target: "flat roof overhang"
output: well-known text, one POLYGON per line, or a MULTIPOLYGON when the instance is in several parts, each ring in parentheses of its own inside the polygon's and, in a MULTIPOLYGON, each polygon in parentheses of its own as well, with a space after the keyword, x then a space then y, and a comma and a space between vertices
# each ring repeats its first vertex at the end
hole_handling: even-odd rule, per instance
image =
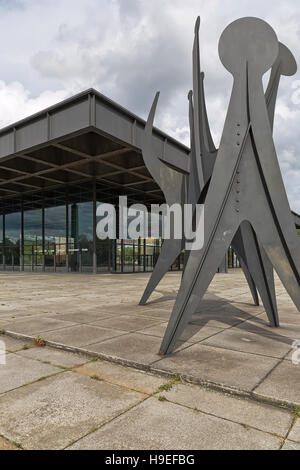
MULTIPOLYGON (((45 110, 0 130, 0 213, 10 213, 18 211, 21 200, 25 210, 56 205, 65 204, 67 192, 73 202, 79 194, 82 202, 86 188, 86 200, 90 200, 90 186, 85 183, 96 180, 98 200, 102 202, 117 202, 118 195, 127 195, 130 203, 143 203, 147 205, 164 202, 164 196, 146 168, 142 157, 141 146, 145 121, 93 89, 89 89, 45 110)), ((170 165, 174 164, 185 173, 189 172, 190 157, 190 149, 158 129, 154 127, 153 136, 158 155, 170 165)), ((296 227, 300 229, 300 216, 293 212, 296 227)))
MULTIPOLYGON (((162 203, 165 198, 146 168, 142 157, 141 146, 145 121, 125 109, 94 90, 90 89, 19 122, 0 130, 0 210, 6 213, 15 212, 21 199, 25 209, 32 209, 53 204, 53 200, 57 201, 57 206, 65 200, 66 191, 74 197, 78 191, 84 192, 85 183, 92 180, 97 180, 97 196, 102 202, 111 201, 113 197, 117 199, 118 195, 127 195, 130 203, 137 202, 149 205, 153 203, 162 203)), ((174 161, 184 172, 188 171, 190 149, 157 129, 154 129, 154 144, 157 148, 157 153, 167 162, 174 161)))

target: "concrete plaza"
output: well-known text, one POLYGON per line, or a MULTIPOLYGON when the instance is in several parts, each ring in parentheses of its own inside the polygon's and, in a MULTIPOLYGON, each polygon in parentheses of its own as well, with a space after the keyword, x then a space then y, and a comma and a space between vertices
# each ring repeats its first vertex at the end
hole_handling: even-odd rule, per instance
POLYGON ((252 302, 249 291, 241 270, 234 270, 229 273, 216 275, 213 283, 195 315, 185 331, 175 353, 167 357, 158 356, 158 352, 180 281, 180 273, 170 273, 162 282, 146 306, 137 306, 149 275, 145 274, 127 275, 52 275, 8 273, 0 275, 2 289, 0 304, 0 328, 19 337, 32 338, 39 336, 51 345, 65 347, 72 351, 79 351, 151 372, 173 376, 177 375, 196 383, 252 396, 268 402, 300 406, 300 367, 292 364, 292 343, 300 338, 300 315, 277 279, 277 297, 281 329, 269 328, 263 306, 255 307, 252 302))
POLYGON ((246 448, 287 449, 300 447, 300 367, 292 364, 293 342, 300 338, 300 316, 290 301, 282 285, 277 281, 277 296, 281 329, 269 328, 263 306, 253 306, 247 285, 240 270, 216 276, 206 296, 188 327, 175 353, 167 357, 158 356, 158 352, 180 281, 180 273, 168 273, 146 307, 136 305, 150 275, 82 275, 1 273, 0 328, 8 352, 6 366, 0 366, 0 433, 3 437, 0 447, 7 448, 17 443, 24 448, 54 448, 175 449, 180 441, 180 448, 246 448), (33 348, 32 340, 39 336, 48 344, 45 348, 33 348), (191 425, 197 432, 187 436, 184 430, 191 425), (168 429, 176 429, 176 433, 169 433, 168 429))
POLYGON ((222 449, 300 450, 300 419, 299 409, 287 409, 213 391, 201 386, 186 383, 179 378, 169 379, 146 372, 97 359, 92 359, 84 355, 46 347, 42 348, 33 347, 31 342, 2 336, 7 346, 7 365, 0 367, 1 380, 0 403, 0 450, 37 449, 78 450, 96 449, 127 450, 222 449))

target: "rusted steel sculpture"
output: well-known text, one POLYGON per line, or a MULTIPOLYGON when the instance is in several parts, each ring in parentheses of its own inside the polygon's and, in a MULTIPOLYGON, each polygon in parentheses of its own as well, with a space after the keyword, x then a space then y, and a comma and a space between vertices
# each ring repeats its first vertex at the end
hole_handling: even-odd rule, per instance
MULTIPOLYGON (((239 258, 255 302, 258 305, 258 290, 272 326, 279 326, 274 283, 273 266, 296 306, 300 311, 300 243, 295 228, 280 171, 272 135, 275 107, 280 77, 295 75, 297 68, 296 61, 289 49, 279 42, 273 29, 264 21, 254 18, 242 18, 227 27, 220 39, 219 52, 222 63, 234 78, 233 90, 219 150, 215 148, 211 134, 206 110, 204 90, 204 75, 200 69, 199 35, 200 19, 196 22, 193 56, 193 92, 189 93, 191 139, 190 174, 182 174, 175 164, 168 167, 156 153, 152 145, 152 130, 158 98, 157 94, 146 125, 143 147, 143 155, 148 169, 163 191, 168 204, 191 204, 204 203, 205 221, 205 241, 202 249, 185 253, 185 267, 179 292, 161 348, 161 355, 172 352, 183 331, 199 304, 228 249, 231 244, 239 258), (263 91, 262 76, 272 67, 267 93, 263 91)), ((140 303, 145 303, 184 246, 184 240, 171 240, 164 241, 161 255, 140 303)))

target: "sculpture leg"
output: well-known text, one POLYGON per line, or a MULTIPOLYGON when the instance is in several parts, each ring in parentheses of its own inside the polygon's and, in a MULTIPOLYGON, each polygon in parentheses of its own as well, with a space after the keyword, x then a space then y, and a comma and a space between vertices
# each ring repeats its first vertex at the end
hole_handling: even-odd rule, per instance
POLYGON ((257 289, 254 281, 251 275, 247 266, 243 260, 243 259, 238 256, 240 264, 248 284, 251 294, 253 299, 254 305, 259 306, 259 299, 257 289))
POLYGON ((244 221, 241 226, 234 239, 232 244, 249 270, 249 273, 260 294, 264 306, 271 325, 274 326, 279 326, 279 322, 276 301, 275 289, 272 265, 266 256, 263 249, 259 245, 257 239, 249 222, 244 221))
POLYGON ((271 326, 279 326, 278 310, 277 309, 275 289, 273 273, 273 268, 270 262, 264 253, 264 250, 260 247, 255 234, 249 222, 243 222, 241 225, 241 233, 245 248, 247 263, 252 276, 257 287, 270 322, 271 326))
POLYGON ((182 240, 177 240, 171 239, 169 240, 165 240, 162 246, 160 255, 154 269, 140 302, 140 305, 145 305, 147 301, 157 286, 168 271, 170 267, 174 261, 180 254, 182 250, 182 240))
POLYGON ((193 315, 212 280, 227 251, 228 250, 238 226, 234 227, 230 216, 227 219, 227 211, 224 211, 219 227, 211 237, 207 236, 208 244, 200 251, 191 252, 184 274, 179 292, 165 335, 161 346, 160 353, 162 355, 172 352, 184 329, 193 315))
MULTIPOLYGON (((275 269, 285 288, 299 311, 300 311, 300 293, 299 272, 291 258, 290 252, 286 243, 282 241, 282 240, 276 229, 277 228, 271 217, 268 218, 271 220, 266 220, 267 229, 261 226, 257 227, 257 233, 260 241, 264 248, 267 255, 275 269)), ((295 237, 296 236, 296 229, 295 232, 295 237)))
POLYGON ((226 254, 222 261, 222 262, 219 267, 218 270, 219 273, 227 274, 228 272, 228 259, 227 254, 226 254))

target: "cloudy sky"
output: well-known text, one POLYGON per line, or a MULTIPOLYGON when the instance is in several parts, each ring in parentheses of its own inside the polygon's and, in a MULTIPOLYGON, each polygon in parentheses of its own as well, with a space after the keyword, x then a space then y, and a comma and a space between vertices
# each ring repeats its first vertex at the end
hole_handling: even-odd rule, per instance
MULTIPOLYGON (((189 144, 187 93, 191 87, 191 56, 195 18, 201 16, 201 45, 202 67, 206 75, 206 88, 208 111, 214 137, 217 144, 220 138, 232 85, 231 77, 220 62, 218 55, 218 40, 225 27, 233 20, 243 16, 257 16, 269 22, 276 31, 279 39, 291 49, 300 65, 300 3, 293 0, 205 0, 106 0, 0 0, 0 127, 4 126, 33 113, 87 88, 93 87, 142 117, 146 117, 156 91, 161 90, 161 95, 156 124, 164 130, 185 143, 189 144)), ((293 77, 284 77, 281 82, 274 133, 279 158, 292 209, 300 212, 300 73, 293 77)))

